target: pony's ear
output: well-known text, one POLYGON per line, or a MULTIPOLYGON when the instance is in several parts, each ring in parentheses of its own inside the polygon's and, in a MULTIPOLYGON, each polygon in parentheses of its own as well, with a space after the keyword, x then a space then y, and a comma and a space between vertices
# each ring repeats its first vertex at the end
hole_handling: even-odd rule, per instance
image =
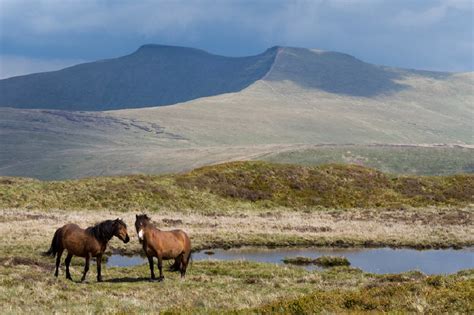
POLYGON ((138 215, 136 213, 136 219, 138 219, 138 215))

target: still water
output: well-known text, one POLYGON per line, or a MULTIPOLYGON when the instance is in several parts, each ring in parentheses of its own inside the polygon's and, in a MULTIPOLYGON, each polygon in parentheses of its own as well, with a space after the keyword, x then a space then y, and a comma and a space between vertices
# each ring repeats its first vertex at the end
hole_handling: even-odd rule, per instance
MULTIPOLYGON (((282 260, 286 257, 292 257, 301 256, 315 258, 325 255, 344 256, 349 259, 352 267, 356 267, 368 272, 381 274, 388 273, 398 273, 413 270, 417 270, 427 274, 445 274, 454 273, 460 270, 474 268, 474 248, 458 250, 449 249, 435 250, 396 249, 386 248, 356 249, 322 248, 279 248, 275 249, 255 248, 242 248, 225 250, 219 249, 201 251, 193 253, 193 261, 212 260, 243 260, 279 264, 283 264, 282 260), (214 253, 209 256, 209 252, 214 253)), ((146 259, 140 256, 134 256, 130 257, 118 255, 111 255, 107 262, 107 266, 114 267, 121 267, 138 265, 146 263, 146 259)), ((311 270, 321 269, 313 264, 301 267, 311 270)))

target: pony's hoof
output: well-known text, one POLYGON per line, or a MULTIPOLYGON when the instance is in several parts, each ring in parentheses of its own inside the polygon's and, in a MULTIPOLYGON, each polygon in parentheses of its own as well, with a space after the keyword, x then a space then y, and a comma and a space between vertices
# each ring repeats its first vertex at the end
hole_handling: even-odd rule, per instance
POLYGON ((160 277, 156 280, 159 282, 160 282, 164 281, 164 277, 160 277))
POLYGON ((101 278, 97 278, 97 282, 102 282, 104 280, 101 278))

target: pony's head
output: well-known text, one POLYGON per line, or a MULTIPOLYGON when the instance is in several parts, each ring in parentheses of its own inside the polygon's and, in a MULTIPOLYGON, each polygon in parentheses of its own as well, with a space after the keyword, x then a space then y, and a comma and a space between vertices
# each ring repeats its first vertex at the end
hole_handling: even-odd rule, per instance
POLYGON ((127 232, 127 227, 125 223, 119 218, 117 218, 117 219, 113 221, 114 234, 112 234, 121 240, 125 243, 128 243, 130 239, 127 232))
POLYGON ((143 229, 151 220, 146 214, 142 214, 140 215, 136 215, 135 227, 139 238, 140 243, 143 239, 143 229))
POLYGON ((140 214, 142 215, 136 215, 136 219, 135 224, 136 230, 138 233, 141 228, 142 228, 152 220, 145 214, 140 214))

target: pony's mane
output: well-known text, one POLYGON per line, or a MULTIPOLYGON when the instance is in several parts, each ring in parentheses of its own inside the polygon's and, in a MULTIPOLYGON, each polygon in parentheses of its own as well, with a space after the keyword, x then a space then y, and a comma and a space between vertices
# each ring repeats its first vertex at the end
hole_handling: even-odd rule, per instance
POLYGON ((136 215, 136 221, 135 225, 138 231, 137 223, 140 222, 144 222, 145 224, 150 226, 156 229, 158 229, 155 223, 153 223, 150 217, 149 218, 146 214, 142 214, 140 215, 136 215))
POLYGON ((139 214, 141 215, 136 215, 136 219, 142 221, 140 220, 151 221, 151 217, 150 219, 147 214, 139 214))
POLYGON ((97 239, 98 241, 103 242, 108 242, 113 236, 115 232, 116 227, 115 222, 121 224, 126 227, 126 225, 122 220, 118 219, 116 220, 106 220, 86 229, 86 231, 97 239))

